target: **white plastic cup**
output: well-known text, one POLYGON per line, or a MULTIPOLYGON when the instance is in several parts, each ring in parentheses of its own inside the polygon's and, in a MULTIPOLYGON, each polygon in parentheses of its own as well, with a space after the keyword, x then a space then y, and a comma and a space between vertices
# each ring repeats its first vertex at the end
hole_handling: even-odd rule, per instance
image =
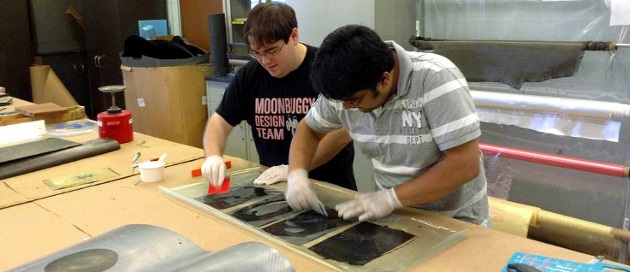
POLYGON ((158 182, 162 180, 164 175, 165 161, 146 161, 148 162, 143 162, 138 165, 140 172, 141 182, 158 182))

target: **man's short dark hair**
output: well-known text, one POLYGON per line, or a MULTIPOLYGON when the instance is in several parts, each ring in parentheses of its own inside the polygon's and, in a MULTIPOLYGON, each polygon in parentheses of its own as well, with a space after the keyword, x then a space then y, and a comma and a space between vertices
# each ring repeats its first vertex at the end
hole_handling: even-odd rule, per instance
POLYGON ((371 28, 359 25, 346 25, 335 30, 326 36, 316 55, 310 76, 314 89, 329 99, 341 100, 349 98, 358 91, 369 89, 374 91, 384 72, 393 70, 395 62, 392 51, 371 28))
POLYGON ((243 38, 246 44, 250 45, 249 37, 258 45, 269 45, 274 43, 279 40, 283 40, 286 44, 294 28, 297 28, 297 21, 294 9, 287 4, 275 2, 271 2, 267 3, 259 3, 250 11, 244 26, 244 31, 243 38))

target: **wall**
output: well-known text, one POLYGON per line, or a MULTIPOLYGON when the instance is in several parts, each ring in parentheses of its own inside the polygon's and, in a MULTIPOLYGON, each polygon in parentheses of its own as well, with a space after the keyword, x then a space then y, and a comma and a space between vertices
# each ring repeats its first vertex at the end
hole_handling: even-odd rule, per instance
POLYGON ((328 0, 287 0, 286 3, 293 7, 296 12, 301 41, 314 46, 319 46, 327 34, 339 27, 348 24, 361 24, 372 28, 385 40, 394 40, 408 50, 413 49, 407 41, 415 32, 416 8, 417 0, 348 0, 344 1, 328 0))
POLYGON ((416 8, 418 0, 397 0, 393 1, 389 0, 375 0, 375 7, 376 13, 374 16, 374 29, 383 40, 393 40, 407 50, 414 50, 413 46, 408 41, 409 38, 416 33, 415 22, 417 19, 417 13, 416 8))
POLYGON ((181 36, 182 31, 181 20, 180 5, 179 0, 167 0, 167 4, 168 20, 169 33, 172 35, 176 35, 181 36))
POLYGON ((223 13, 223 4, 221 0, 180 0, 179 4, 181 15, 181 36, 187 40, 190 43, 210 52, 210 35, 208 15, 213 14, 218 14, 223 13))
POLYGON ((338 27, 348 24, 360 24, 373 27, 374 23, 374 0, 347 0, 343 1, 327 0, 287 0, 286 3, 293 7, 296 12, 300 34, 300 40, 305 43, 315 46, 319 46, 326 35, 338 27))

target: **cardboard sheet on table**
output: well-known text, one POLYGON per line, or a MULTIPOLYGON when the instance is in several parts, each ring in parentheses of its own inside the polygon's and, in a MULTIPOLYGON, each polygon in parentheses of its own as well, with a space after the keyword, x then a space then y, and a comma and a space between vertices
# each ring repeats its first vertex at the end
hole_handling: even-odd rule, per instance
POLYGON ((220 240, 222 245, 226 245, 236 241, 231 238, 239 236, 234 233, 229 232, 224 236, 208 231, 213 228, 199 223, 200 222, 211 223, 204 217, 199 217, 196 212, 175 204, 159 192, 142 188, 143 182, 136 185, 122 181, 114 182, 86 188, 67 194, 58 195, 51 198, 37 200, 37 204, 67 219, 87 233, 92 234, 99 234, 130 222, 142 223, 165 227, 189 237, 197 237, 193 240, 207 239, 220 240))
MULTIPOLYGON (((203 158, 203 150, 198 148, 184 145, 138 133, 134 133, 134 140, 126 144, 122 144, 120 149, 112 152, 67 163, 46 169, 8 178, 3 180, 8 186, 27 199, 32 200, 86 187, 96 185, 125 177, 139 175, 139 171, 131 167, 131 160, 136 153, 140 151, 142 156, 137 161, 139 162, 159 157, 163 153, 168 153, 166 160, 167 168, 172 165, 203 158), (69 176, 97 170, 104 168, 108 168, 121 175, 112 179, 99 181, 85 185, 58 190, 54 190, 45 185, 43 181, 51 178, 69 176)), ((92 133, 63 138, 75 142, 83 142, 98 138, 98 133, 92 133)), ((21 203, 8 199, 0 199, 0 208, 21 203)), ((186 173, 190 176, 190 170, 186 173)))
POLYGON ((16 203, 15 204, 27 202, 29 200, 25 196, 15 191, 2 181, 0 181, 0 205, 1 207, 4 203, 4 207, 8 206, 12 203, 16 203))
POLYGON ((35 104, 23 106, 16 107, 15 110, 26 116, 35 116, 47 114, 54 114, 63 113, 67 111, 68 109, 53 103, 42 103, 40 104, 35 104))
POLYGON ((23 204, 0 210, 0 241, 2 241, 3 248, 11 250, 3 250, 0 260, 0 271, 4 271, 62 249, 72 244, 81 242, 91 236, 79 229, 68 220, 34 203, 23 204))

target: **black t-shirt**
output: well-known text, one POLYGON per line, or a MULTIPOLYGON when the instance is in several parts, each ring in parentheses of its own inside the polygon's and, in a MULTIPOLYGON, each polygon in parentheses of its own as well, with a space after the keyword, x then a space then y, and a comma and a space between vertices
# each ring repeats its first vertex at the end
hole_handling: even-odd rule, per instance
MULTIPOLYGON (((291 141, 299 122, 306 114, 316 100, 318 94, 312 87, 309 80, 310 68, 316 52, 317 48, 307 45, 307 52, 305 58, 299 67, 282 78, 273 77, 256 61, 251 61, 239 70, 230 83, 216 112, 234 127, 245 119, 251 127, 254 140, 261 164, 269 167, 282 164, 288 164, 288 157, 291 141)), ((349 189, 357 190, 352 167, 354 156, 353 144, 349 143, 340 153, 328 162, 309 173, 309 177, 314 179, 333 183, 349 189)))

